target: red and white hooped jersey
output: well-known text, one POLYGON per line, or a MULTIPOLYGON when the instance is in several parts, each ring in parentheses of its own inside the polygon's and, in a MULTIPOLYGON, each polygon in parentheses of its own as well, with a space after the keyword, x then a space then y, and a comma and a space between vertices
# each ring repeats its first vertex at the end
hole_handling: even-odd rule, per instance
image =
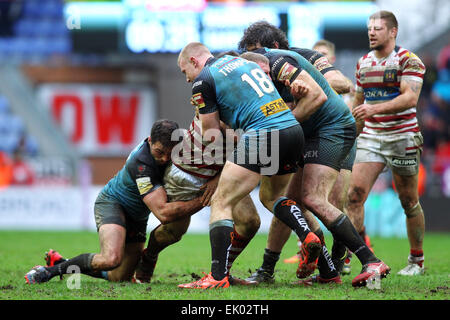
MULTIPOLYGON (((378 60, 373 50, 361 58, 360 58, 357 64, 356 75, 356 91, 363 93, 367 104, 375 104, 382 103, 395 98, 400 94, 400 85, 401 81, 408 80, 416 81, 422 83, 425 71, 425 67, 421 60, 413 53, 403 48, 396 46, 389 56, 378 60)), ((377 135, 396 134, 410 132, 420 132, 416 115, 416 106, 398 113, 386 114, 377 114, 365 119, 365 126, 361 134, 372 135, 377 135)))
POLYGON ((204 151, 208 144, 202 139, 202 125, 198 115, 196 114, 189 128, 185 133, 183 137, 182 144, 183 144, 181 161, 173 161, 174 165, 183 171, 197 177, 209 179, 214 177, 222 169, 225 162, 225 158, 221 158, 219 162, 211 163, 214 159, 204 151))

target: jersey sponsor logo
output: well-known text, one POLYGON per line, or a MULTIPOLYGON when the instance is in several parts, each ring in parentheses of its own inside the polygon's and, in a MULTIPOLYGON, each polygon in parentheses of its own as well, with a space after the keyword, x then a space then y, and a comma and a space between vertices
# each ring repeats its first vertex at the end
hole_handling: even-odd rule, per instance
POLYGON ((146 193, 153 188, 150 177, 143 177, 136 179, 136 182, 140 195, 142 195, 146 193))
POLYGON ((318 158, 318 150, 311 150, 307 151, 304 155, 304 159, 313 158, 318 158))
POLYGON ((369 88, 369 89, 364 90, 364 95, 366 99, 377 99, 389 98, 390 96, 398 92, 392 90, 377 88, 373 89, 369 88))
POLYGON ((281 206, 291 206, 296 205, 296 202, 293 200, 287 199, 289 200, 285 200, 281 202, 281 206))
POLYGON ((284 111, 289 109, 284 101, 280 97, 280 99, 275 100, 260 107, 260 108, 264 115, 266 117, 270 116, 279 112, 284 111))
POLYGON ((416 166, 417 164, 417 159, 415 158, 405 159, 393 158, 392 163, 395 166, 407 167, 410 166, 416 166))
POLYGON ((194 105, 200 109, 204 107, 205 107, 204 99, 203 98, 202 93, 197 93, 193 95, 191 100, 194 105))
POLYGON ((407 51, 409 52, 406 52, 405 56, 411 58, 419 59, 419 57, 415 54, 413 52, 407 51))
POLYGON ((287 62, 285 62, 281 68, 277 76, 277 80, 284 82, 286 80, 290 80, 293 75, 298 69, 289 63, 287 62))
POLYGON ((322 57, 318 59, 314 62, 314 65, 318 71, 321 71, 327 68, 329 68, 333 66, 331 65, 326 57, 322 57))
POLYGON ((397 82, 397 70, 395 69, 388 69, 384 71, 383 80, 383 82, 389 83, 393 83, 397 82))
POLYGON ((284 60, 284 57, 279 57, 272 65, 271 70, 275 70, 277 68, 278 64, 284 60))

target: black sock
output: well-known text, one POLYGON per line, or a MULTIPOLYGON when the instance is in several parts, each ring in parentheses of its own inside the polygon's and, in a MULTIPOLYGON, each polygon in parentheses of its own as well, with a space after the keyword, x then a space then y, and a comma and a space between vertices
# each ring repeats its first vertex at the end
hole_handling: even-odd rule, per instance
POLYGON ((280 252, 274 252, 267 248, 265 248, 265 250, 263 258, 263 263, 261 267, 264 270, 272 274, 274 273, 274 269, 276 264, 280 257, 280 252))
POLYGON ((340 241, 336 239, 333 239, 332 253, 332 257, 333 261, 339 261, 344 259, 347 251, 347 247, 340 241))
POLYGON ((307 222, 303 216, 301 209, 297 206, 296 202, 285 197, 280 197, 276 202, 273 209, 273 213, 278 219, 284 223, 294 231, 302 242, 304 241, 307 236, 311 231, 308 226, 307 222))
POLYGON ((73 258, 60 263, 52 267, 48 267, 46 268, 50 273, 52 277, 57 275, 61 275, 66 274, 69 268, 73 266, 78 267, 68 271, 76 271, 84 274, 88 274, 93 272, 91 265, 91 262, 95 254, 91 253, 82 254, 73 258))
POLYGON ((228 251, 231 245, 231 234, 234 229, 232 220, 225 219, 217 221, 210 225, 210 231, 209 231, 211 247, 211 256, 212 260, 211 265, 211 271, 212 277, 216 280, 222 280, 226 276, 228 271, 227 267, 228 263, 228 251))
POLYGON ((325 243, 324 236, 322 231, 319 227, 319 229, 313 232, 318 236, 318 237, 321 241, 322 246, 322 250, 319 257, 317 266, 318 266, 320 276, 323 278, 328 279, 338 276, 338 272, 337 272, 333 262, 332 261, 325 243))
POLYGON ((381 261, 372 253, 358 233, 349 219, 345 214, 342 214, 331 224, 329 229, 335 239, 342 242, 345 246, 357 256, 363 266, 364 264, 375 262, 381 261))

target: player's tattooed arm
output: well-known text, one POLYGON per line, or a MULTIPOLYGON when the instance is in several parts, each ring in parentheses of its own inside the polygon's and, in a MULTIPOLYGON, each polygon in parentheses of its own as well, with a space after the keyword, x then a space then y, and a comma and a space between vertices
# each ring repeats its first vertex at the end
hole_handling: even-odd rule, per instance
POLYGON ((416 107, 419 97, 422 85, 421 81, 416 81, 407 79, 409 80, 402 80, 400 84, 400 94, 393 99, 382 103, 370 105, 364 104, 358 106, 354 106, 353 113, 355 119, 365 119, 374 115, 375 114, 389 114, 401 112, 411 108, 416 107))

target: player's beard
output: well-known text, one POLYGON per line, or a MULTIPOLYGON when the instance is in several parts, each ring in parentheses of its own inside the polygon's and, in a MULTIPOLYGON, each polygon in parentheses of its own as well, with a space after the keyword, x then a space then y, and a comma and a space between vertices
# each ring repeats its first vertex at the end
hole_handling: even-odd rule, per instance
POLYGON ((384 49, 385 45, 383 44, 378 44, 380 45, 376 45, 369 48, 376 51, 380 51, 384 49))
POLYGON ((380 51, 384 49, 386 45, 386 43, 381 43, 377 44, 373 45, 373 46, 369 44, 370 49, 373 50, 380 51))

